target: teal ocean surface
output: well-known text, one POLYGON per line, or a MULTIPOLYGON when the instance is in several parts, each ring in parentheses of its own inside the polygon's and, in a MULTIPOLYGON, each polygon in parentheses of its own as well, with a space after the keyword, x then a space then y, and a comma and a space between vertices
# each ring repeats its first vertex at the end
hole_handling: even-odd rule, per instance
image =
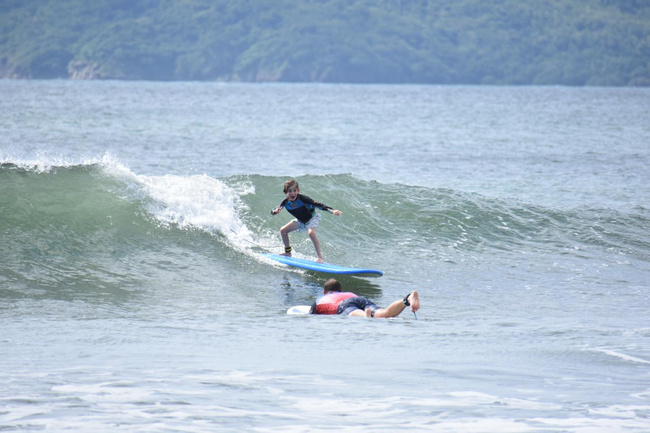
MULTIPOLYGON (((644 432, 650 430, 650 89, 622 88, 503 87, 33 81, 0 81, 0 430, 255 432, 359 431, 514 432, 644 432), (296 177, 303 193, 344 212, 339 217, 324 213, 318 232, 326 262, 383 270, 382 278, 340 277, 345 288, 385 306, 418 288, 423 306, 416 317, 408 311, 391 320, 327 316, 287 316, 289 306, 313 303, 329 275, 296 270, 269 261, 259 253, 283 251, 278 229, 291 219, 287 211, 273 217, 269 211, 281 202, 283 181, 296 177)), ((312 243, 304 233, 290 234, 297 257, 314 258, 312 243)))

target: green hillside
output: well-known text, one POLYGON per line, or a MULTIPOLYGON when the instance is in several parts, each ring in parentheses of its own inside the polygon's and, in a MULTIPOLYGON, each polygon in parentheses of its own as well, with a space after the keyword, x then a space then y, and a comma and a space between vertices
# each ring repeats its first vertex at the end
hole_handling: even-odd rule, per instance
POLYGON ((23 78, 124 79, 384 83, 495 84, 530 84, 650 86, 650 0, 144 0, 2 0, 0 7, 0 77, 23 78))

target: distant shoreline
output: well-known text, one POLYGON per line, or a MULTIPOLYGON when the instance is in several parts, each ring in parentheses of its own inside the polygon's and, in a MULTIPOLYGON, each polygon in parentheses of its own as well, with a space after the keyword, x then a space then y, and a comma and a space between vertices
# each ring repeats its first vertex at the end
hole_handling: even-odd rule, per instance
POLYGON ((230 0, 198 0, 178 2, 91 2, 80 0, 44 0, 37 2, 10 2, 0 8, 0 77, 15 79, 114 79, 118 80, 398 84, 483 85, 542 85, 632 87, 650 87, 650 2, 639 0, 481 0, 459 0, 452 2, 425 0, 333 0, 303 1, 289 0, 237 2, 230 0))
POLYGON ((69 78, 37 78, 15 77, 0 77, 0 81, 53 81, 82 82, 138 82, 161 83, 204 83, 227 84, 274 85, 330 85, 335 86, 339 85, 378 86, 422 86, 459 87, 519 87, 523 88, 528 87, 551 88, 555 87, 578 88, 650 88, 650 84, 638 85, 591 85, 587 84, 581 85, 557 84, 523 84, 519 83, 515 84, 507 83, 498 84, 454 83, 415 83, 407 82, 391 83, 369 82, 330 82, 314 81, 310 82, 292 81, 252 81, 230 80, 184 80, 180 79, 168 80, 139 79, 109 78, 93 78, 89 79, 69 78))

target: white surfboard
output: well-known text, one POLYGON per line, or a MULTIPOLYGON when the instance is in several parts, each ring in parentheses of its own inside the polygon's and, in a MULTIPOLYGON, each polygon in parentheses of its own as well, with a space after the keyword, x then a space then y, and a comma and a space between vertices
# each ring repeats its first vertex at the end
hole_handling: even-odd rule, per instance
POLYGON ((290 307, 287 311, 288 316, 289 315, 308 315, 311 308, 311 306, 307 305, 298 305, 296 306, 290 307))

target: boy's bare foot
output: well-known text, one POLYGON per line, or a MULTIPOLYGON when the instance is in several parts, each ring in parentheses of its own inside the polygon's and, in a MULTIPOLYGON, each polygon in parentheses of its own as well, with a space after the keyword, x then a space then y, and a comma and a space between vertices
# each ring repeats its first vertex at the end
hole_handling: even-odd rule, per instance
POLYGON ((409 295, 409 302, 411 307, 411 311, 415 312, 419 310, 420 308, 420 304, 419 295, 416 289, 409 295))

